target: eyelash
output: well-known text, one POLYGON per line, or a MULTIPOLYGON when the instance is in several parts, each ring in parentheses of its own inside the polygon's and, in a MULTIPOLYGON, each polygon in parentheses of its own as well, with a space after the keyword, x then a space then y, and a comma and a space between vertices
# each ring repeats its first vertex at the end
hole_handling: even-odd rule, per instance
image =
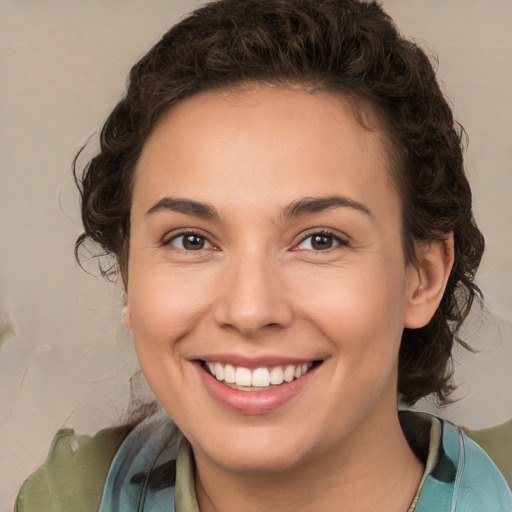
MULTIPOLYGON (((302 237, 298 244, 295 245, 292 250, 311 250, 314 252, 326 252, 339 246, 347 247, 349 244, 348 240, 328 230, 322 229, 324 230, 312 231, 302 237), (329 247, 316 250, 313 248, 309 249, 299 248, 305 241, 309 239, 313 240, 313 237, 324 237, 331 240, 331 244, 329 247)), ((172 246, 179 250, 186 252, 199 252, 206 249, 217 248, 208 238, 206 235, 196 231, 191 230, 175 234, 164 239, 162 243, 163 246, 172 246), (178 247, 173 245, 172 242, 181 238, 183 239, 182 246, 187 237, 193 237, 201 239, 203 243, 203 246, 197 249, 188 249, 184 247, 178 247), (210 247, 204 247, 204 244, 208 244, 210 247)))
POLYGON ((295 246, 293 250, 311 250, 314 252, 326 252, 339 246, 346 247, 349 245, 348 240, 333 232, 328 230, 322 229, 324 230, 312 231, 302 237, 299 243, 295 246), (317 250, 313 249, 301 249, 300 247, 306 240, 311 239, 313 240, 313 237, 325 237, 331 239, 334 244, 329 247, 317 250))

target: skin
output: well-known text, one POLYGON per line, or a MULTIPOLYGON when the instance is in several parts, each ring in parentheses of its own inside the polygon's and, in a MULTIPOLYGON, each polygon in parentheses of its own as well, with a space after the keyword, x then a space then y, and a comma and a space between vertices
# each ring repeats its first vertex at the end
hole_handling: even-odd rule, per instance
POLYGON ((131 329, 143 373, 154 394, 191 442, 196 464, 196 488, 201 511, 321 510, 408 510, 424 468, 409 449, 397 420, 397 367, 402 328, 425 326, 438 306, 452 262, 452 241, 418 247, 418 266, 406 265, 401 244, 401 205, 390 176, 390 166, 380 132, 364 130, 341 97, 264 85, 233 92, 203 92, 179 103, 166 114, 147 141, 137 166, 133 194, 125 323, 131 329), (322 361, 297 395, 276 410, 261 414, 240 413, 224 407, 207 392, 196 359, 220 354, 247 358, 272 357, 322 361), (335 195, 353 202, 291 216, 289 206, 305 198, 323 198, 335 195), (206 217, 196 210, 162 207, 162 198, 178 198, 204 203, 215 210, 218 217, 206 217), (195 231, 201 250, 186 249, 180 233, 195 231), (327 249, 312 244, 311 234, 325 233, 327 249))

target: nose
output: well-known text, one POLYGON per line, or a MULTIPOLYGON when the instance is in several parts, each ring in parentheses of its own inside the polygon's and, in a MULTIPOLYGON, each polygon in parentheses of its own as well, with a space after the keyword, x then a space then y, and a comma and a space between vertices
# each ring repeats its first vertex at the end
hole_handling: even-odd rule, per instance
POLYGON ((218 325, 225 329, 235 330, 248 338, 256 338, 260 334, 269 330, 276 330, 286 328, 292 322, 293 316, 292 308, 287 296, 287 291, 277 264, 258 254, 241 258, 237 262, 232 261, 228 264, 218 291, 218 299, 215 303, 213 311, 214 318, 218 325))

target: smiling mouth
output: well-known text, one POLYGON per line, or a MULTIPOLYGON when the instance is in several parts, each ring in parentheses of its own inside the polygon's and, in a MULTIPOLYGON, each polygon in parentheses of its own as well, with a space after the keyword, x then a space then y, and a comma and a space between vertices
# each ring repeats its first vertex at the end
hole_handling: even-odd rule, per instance
POLYGON ((201 361, 201 365, 204 370, 217 380, 230 388, 245 391, 265 391, 301 378, 305 375, 314 367, 322 363, 322 361, 313 361, 296 364, 280 365, 269 367, 259 367, 252 370, 244 367, 239 367, 218 362, 201 361))

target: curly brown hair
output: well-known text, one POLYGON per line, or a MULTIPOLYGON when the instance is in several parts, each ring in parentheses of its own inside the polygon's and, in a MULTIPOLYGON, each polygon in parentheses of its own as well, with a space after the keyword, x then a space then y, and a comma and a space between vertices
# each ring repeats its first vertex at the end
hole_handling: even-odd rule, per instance
POLYGON ((81 195, 84 232, 76 241, 76 254, 87 239, 96 242, 105 253, 116 256, 117 264, 104 272, 108 274, 119 269, 126 285, 130 222, 130 210, 134 169, 146 140, 164 113, 177 102, 201 91, 230 88, 252 83, 297 84, 309 89, 325 91, 351 99, 356 106, 369 106, 379 121, 387 143, 390 160, 394 163, 393 178, 402 201, 403 248, 407 263, 415 263, 414 242, 438 240, 453 231, 455 244, 455 261, 441 304, 427 326, 417 330, 404 329, 400 351, 398 390, 406 404, 412 404, 426 395, 435 394, 440 403, 446 403, 453 388, 451 361, 452 345, 457 342, 468 348, 457 334, 476 297, 481 299, 481 292, 473 280, 484 250, 484 240, 473 219, 471 191, 463 168, 464 129, 457 124, 436 80, 435 72, 426 54, 416 45, 400 36, 392 20, 377 3, 352 0, 220 0, 205 5, 174 26, 131 70, 125 95, 110 114, 102 130, 100 152, 86 166, 81 176, 75 161, 74 172, 81 195))

